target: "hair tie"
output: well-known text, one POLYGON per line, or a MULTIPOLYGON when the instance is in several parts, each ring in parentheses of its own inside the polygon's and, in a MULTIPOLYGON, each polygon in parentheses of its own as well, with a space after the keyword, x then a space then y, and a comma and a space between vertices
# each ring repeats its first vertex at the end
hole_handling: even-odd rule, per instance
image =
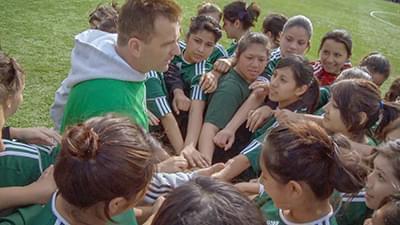
POLYGON ((382 99, 379 103, 379 109, 383 109, 384 107, 384 103, 382 99))

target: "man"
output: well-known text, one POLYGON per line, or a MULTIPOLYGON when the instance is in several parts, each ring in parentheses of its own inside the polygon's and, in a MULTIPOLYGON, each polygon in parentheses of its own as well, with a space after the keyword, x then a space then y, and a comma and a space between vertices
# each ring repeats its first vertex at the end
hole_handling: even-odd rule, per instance
POLYGON ((71 61, 72 66, 70 73, 56 93, 55 102, 52 107, 51 113, 56 125, 62 131, 68 126, 85 120, 91 117, 111 112, 130 117, 139 124, 146 128, 148 125, 145 101, 145 73, 151 70, 166 71, 169 63, 175 55, 180 53, 177 41, 179 37, 181 10, 177 3, 173 0, 148 1, 144 0, 128 0, 121 8, 118 23, 118 35, 95 30, 88 30, 74 37, 76 44, 72 52, 71 61))

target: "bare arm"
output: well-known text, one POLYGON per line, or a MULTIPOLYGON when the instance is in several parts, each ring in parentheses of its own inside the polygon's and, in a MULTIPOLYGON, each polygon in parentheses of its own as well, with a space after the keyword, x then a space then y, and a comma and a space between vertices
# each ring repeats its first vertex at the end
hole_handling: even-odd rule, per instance
POLYGON ((185 146, 191 145, 196 146, 198 141, 203 121, 203 115, 205 107, 205 101, 199 100, 192 100, 189 113, 189 118, 187 130, 187 135, 185 139, 185 146))
POLYGON ((163 117, 161 119, 162 127, 163 125, 166 134, 176 153, 179 155, 183 147, 184 141, 183 143, 183 138, 176 120, 173 114, 172 113, 168 113, 163 117))
POLYGON ((212 163, 212 159, 215 148, 214 144, 213 139, 217 132, 218 132, 219 128, 214 125, 214 124, 206 122, 207 123, 204 123, 202 128, 199 140, 199 150, 204 156, 210 164, 212 163))

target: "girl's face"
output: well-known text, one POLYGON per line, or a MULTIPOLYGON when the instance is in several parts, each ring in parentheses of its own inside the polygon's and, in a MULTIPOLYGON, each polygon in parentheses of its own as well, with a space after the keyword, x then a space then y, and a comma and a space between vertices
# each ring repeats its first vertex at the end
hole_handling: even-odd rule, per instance
POLYGON ((293 203, 293 199, 288 198, 290 192, 289 187, 290 186, 281 183, 272 177, 268 170, 267 170, 263 164, 264 163, 261 163, 262 175, 261 174, 262 179, 262 183, 264 186, 264 190, 271 198, 277 208, 284 209, 290 209, 290 207, 293 203))
POLYGON ((227 37, 227 38, 232 39, 236 39, 237 37, 238 29, 237 25, 238 21, 237 19, 237 22, 232 22, 225 18, 223 18, 223 29, 225 30, 227 37))
POLYGON ((289 67, 282 67, 284 68, 279 68, 275 70, 271 78, 270 88, 269 93, 269 99, 279 103, 279 108, 283 108, 298 100, 301 95, 306 91, 305 85, 298 87, 292 69, 289 67))
POLYGON ((343 67, 346 61, 348 61, 349 57, 346 48, 344 44, 331 39, 327 39, 323 44, 320 51, 320 60, 324 70, 329 73, 334 74, 340 74, 341 70, 343 67))
POLYGON ((340 111, 338 108, 336 103, 332 97, 329 102, 324 106, 325 113, 323 116, 322 124, 324 128, 334 133, 341 133, 346 135, 347 133, 347 128, 342 119, 340 111))
POLYGON ((267 64, 268 60, 268 51, 266 47, 260 44, 250 44, 245 51, 241 53, 238 59, 237 63, 235 67, 236 71, 249 83, 255 81, 258 76, 263 72, 267 64))
POLYGON ((191 33, 187 39, 187 43, 186 48, 184 53, 185 59, 186 60, 190 63, 197 63, 202 61, 208 58, 211 54, 214 48, 215 44, 215 38, 214 34, 208 31, 205 30, 201 30, 196 33, 191 33))
POLYGON ((394 171, 390 161, 383 155, 378 153, 378 154, 374 160, 374 166, 373 170, 369 175, 367 180, 366 189, 366 204, 369 208, 373 209, 377 209, 385 198, 399 190, 400 186, 399 185, 400 182, 396 179, 394 175, 394 171))
POLYGON ((380 87, 386 80, 385 76, 382 74, 375 72, 377 73, 370 73, 370 74, 372 78, 373 83, 374 83, 378 86, 380 87))
POLYGON ((304 28, 297 26, 293 26, 295 27, 288 28, 284 33, 283 31, 282 36, 280 40, 280 46, 282 57, 286 57, 289 55, 297 54, 298 55, 304 55, 305 51, 309 48, 310 44, 310 38, 304 28))

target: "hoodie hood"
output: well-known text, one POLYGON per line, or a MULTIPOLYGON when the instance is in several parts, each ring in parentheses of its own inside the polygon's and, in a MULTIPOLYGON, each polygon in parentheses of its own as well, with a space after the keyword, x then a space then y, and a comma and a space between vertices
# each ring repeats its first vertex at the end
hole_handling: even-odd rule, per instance
POLYGON ((108 33, 103 31, 89 29, 75 36, 75 44, 71 54, 71 69, 66 79, 64 79, 55 94, 55 100, 49 111, 57 129, 59 130, 65 105, 67 101, 71 88, 77 84, 87 80, 100 79, 112 79, 135 82, 143 82, 146 78, 145 74, 139 72, 126 63, 117 53, 115 48, 117 44, 117 34, 108 33))

